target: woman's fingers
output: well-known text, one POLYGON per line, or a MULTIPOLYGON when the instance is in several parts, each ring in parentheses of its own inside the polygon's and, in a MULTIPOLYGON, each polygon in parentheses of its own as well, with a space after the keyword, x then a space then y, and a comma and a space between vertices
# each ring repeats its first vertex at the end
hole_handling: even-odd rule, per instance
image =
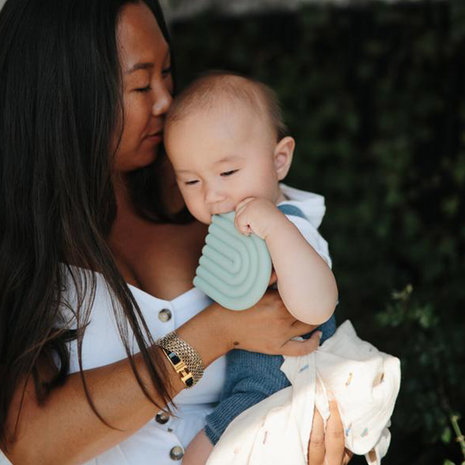
POLYGON ((288 356, 300 356, 308 354, 316 350, 319 346, 321 336, 321 332, 317 331, 308 340, 298 341, 291 340, 287 342, 282 346, 282 350, 281 354, 288 356))
POLYGON ((230 318, 230 324, 225 325, 228 336, 234 347, 251 351, 269 354, 296 356, 308 354, 318 347, 319 339, 319 334, 315 334, 311 339, 302 342, 292 341, 292 338, 311 332, 316 327, 298 321, 288 312, 276 290, 268 290, 259 302, 251 308, 242 312, 226 311, 223 316, 230 318))
POLYGON ((343 425, 339 413, 336 401, 333 400, 329 402, 330 417, 328 419, 324 438, 326 453, 326 460, 325 465, 340 465, 344 463, 345 449, 345 445, 343 425))
POLYGON ((304 334, 307 334, 314 330, 317 327, 314 325, 309 325, 305 323, 299 321, 294 319, 295 320, 291 323, 292 327, 292 332, 294 333, 291 337, 300 336, 304 334))
POLYGON ((315 407, 312 428, 308 448, 308 465, 325 465, 325 435, 323 419, 317 409, 315 407))
POLYGON ((337 406, 336 401, 330 401, 329 405, 330 413, 325 430, 323 420, 317 409, 315 409, 311 434, 308 449, 308 465, 347 465, 354 454, 345 449, 344 433, 342 423, 337 406))
POLYGON ((271 272, 270 280, 268 286, 271 286, 277 282, 277 277, 276 273, 274 269, 272 269, 272 274, 271 272))
POLYGON ((353 453, 350 451, 346 449, 345 448, 344 457, 344 458, 342 462, 342 465, 347 465, 350 461, 353 456, 353 453))

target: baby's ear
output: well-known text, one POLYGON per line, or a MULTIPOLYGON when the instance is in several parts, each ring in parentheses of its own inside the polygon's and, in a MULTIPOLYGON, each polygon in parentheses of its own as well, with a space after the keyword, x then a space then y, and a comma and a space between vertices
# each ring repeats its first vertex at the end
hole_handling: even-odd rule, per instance
POLYGON ((277 175, 279 181, 283 180, 286 176, 290 168, 292 162, 293 154, 295 146, 295 139, 289 136, 286 136, 278 142, 275 148, 274 155, 274 160, 275 168, 277 175))

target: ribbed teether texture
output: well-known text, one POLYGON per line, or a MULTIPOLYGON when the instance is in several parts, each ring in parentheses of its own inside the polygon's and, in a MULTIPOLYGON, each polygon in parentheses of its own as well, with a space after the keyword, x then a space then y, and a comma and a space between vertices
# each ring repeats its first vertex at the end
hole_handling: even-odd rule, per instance
POLYGON ((214 215, 208 233, 193 283, 195 287, 201 290, 220 305, 232 310, 243 310, 249 308, 259 301, 267 289, 271 273, 271 260, 264 240, 255 235, 245 236, 239 233, 234 226, 235 212, 231 212, 220 215, 214 215))

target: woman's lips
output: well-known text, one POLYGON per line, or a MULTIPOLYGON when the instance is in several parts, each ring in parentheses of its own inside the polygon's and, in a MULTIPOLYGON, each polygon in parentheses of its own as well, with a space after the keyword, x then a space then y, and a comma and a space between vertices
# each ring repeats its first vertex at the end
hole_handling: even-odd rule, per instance
POLYGON ((148 140, 151 142, 156 143, 160 143, 163 139, 163 135, 162 131, 160 131, 155 133, 147 135, 146 138, 148 140))

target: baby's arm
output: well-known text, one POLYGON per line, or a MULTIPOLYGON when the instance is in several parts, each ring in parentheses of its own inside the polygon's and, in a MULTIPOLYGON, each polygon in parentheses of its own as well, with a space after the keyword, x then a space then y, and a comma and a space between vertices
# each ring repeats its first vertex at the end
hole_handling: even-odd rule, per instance
POLYGON ((331 269, 302 235, 294 224, 269 200, 255 198, 247 198, 236 207, 236 227, 242 233, 247 235, 252 232, 265 240, 278 278, 278 289, 284 303, 291 314, 301 321, 311 324, 320 324, 329 319, 335 308, 337 301, 337 288, 335 279, 331 269))
POLYGON ((194 438, 190 443, 187 448, 184 456, 182 461, 183 465, 204 465, 207 461, 210 454, 213 449, 213 446, 210 441, 207 437, 203 428, 194 438))

